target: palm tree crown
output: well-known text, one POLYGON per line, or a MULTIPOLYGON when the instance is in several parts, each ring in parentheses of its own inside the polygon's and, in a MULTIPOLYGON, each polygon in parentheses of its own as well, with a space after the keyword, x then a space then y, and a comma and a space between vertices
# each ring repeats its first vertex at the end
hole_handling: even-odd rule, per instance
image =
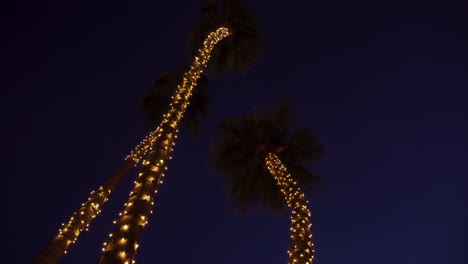
POLYGON ((318 183, 318 178, 313 174, 309 172, 303 163, 310 161, 317 161, 323 155, 323 148, 309 130, 303 129, 291 134, 289 132, 292 123, 290 105, 284 101, 273 107, 270 111, 263 115, 256 111, 247 117, 229 118, 223 121, 220 127, 220 133, 213 146, 212 166, 222 172, 229 189, 229 195, 234 201, 238 209, 242 212, 257 206, 263 206, 281 212, 284 208, 285 200, 272 176, 265 165, 265 157, 268 152, 280 153, 281 159, 297 183, 304 187, 312 187, 318 183))
POLYGON ((239 0, 224 0, 222 7, 213 0, 206 4, 201 8, 200 20, 191 33, 192 43, 190 47, 191 54, 196 54, 207 34, 222 25, 229 27, 233 35, 219 43, 219 45, 213 50, 211 58, 207 66, 207 70, 211 72, 223 72, 228 70, 232 70, 240 72, 246 72, 249 67, 255 62, 261 49, 261 42, 259 36, 258 27, 250 10, 241 4, 239 0))

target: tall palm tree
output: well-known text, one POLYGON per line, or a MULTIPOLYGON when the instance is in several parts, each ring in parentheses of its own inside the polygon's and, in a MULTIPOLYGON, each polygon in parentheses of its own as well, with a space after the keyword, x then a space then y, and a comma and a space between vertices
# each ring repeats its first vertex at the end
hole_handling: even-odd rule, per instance
MULTIPOLYGON (((247 11, 237 1, 227 0, 223 8, 231 10, 229 15, 217 15, 215 11, 207 11, 205 6, 201 9, 202 13, 199 25, 194 31, 194 42, 198 52, 191 67, 183 76, 181 83, 173 96, 167 113, 163 115, 163 119, 157 129, 156 138, 151 146, 151 150, 143 162, 141 169, 129 198, 122 211, 119 215, 114 232, 110 234, 110 241, 104 244, 102 257, 99 263, 104 264, 116 263, 129 264, 134 262, 142 232, 151 212, 154 196, 167 168, 166 164, 172 152, 178 132, 179 123, 184 114, 193 93, 193 89, 202 73, 206 68, 211 57, 220 61, 224 61, 225 65, 218 63, 217 67, 226 69, 236 64, 230 64, 222 58, 215 58, 219 56, 225 56, 216 50, 225 48, 226 44, 231 49, 240 51, 249 47, 242 42, 243 37, 251 37, 238 33, 243 32, 244 28, 256 28, 254 21, 250 18, 243 21, 239 20, 230 25, 236 15, 235 10, 247 11), (220 19, 205 21, 208 12, 210 16, 215 16, 220 19), (232 34, 232 38, 224 39, 232 34), (203 39, 196 38, 203 35, 203 39), (220 20, 221 16, 225 20, 220 20)), ((230 57, 234 59, 234 55, 251 54, 247 52, 231 53, 230 57)))
POLYGON ((118 221, 116 221, 117 226, 113 234, 111 234, 111 241, 103 248, 104 253, 101 259, 100 263, 124 263, 129 264, 133 262, 141 235, 143 228, 147 222, 151 207, 153 203, 153 197, 167 167, 165 165, 170 156, 174 142, 178 132, 179 123, 189 103, 189 99, 192 94, 192 90, 200 76, 210 56, 211 51, 219 41, 230 35, 229 29, 225 27, 221 27, 210 34, 205 41, 204 45, 189 71, 185 73, 182 82, 178 87, 176 94, 172 97, 172 101, 169 106, 169 111, 163 116, 163 120, 156 130, 157 133, 156 138, 147 157, 143 160, 142 167, 128 201, 125 205, 118 221))
MULTIPOLYGON (((110 194, 133 167, 137 165, 144 155, 146 155, 151 148, 160 132, 159 126, 146 137, 135 148, 129 155, 127 155, 122 163, 113 174, 108 177, 102 186, 91 192, 91 195, 78 211, 74 213, 68 222, 63 224, 57 235, 40 251, 33 261, 36 264, 44 264, 57 263, 62 256, 67 253, 68 247, 75 242, 82 231, 87 229, 92 219, 99 213, 102 206, 108 199, 110 194)), ((211 20, 212 24, 206 23, 200 23, 198 29, 204 29, 196 31, 195 37, 200 35, 201 32, 206 32, 207 27, 213 25, 216 21, 211 20)), ((198 123, 196 119, 188 118, 188 127, 196 130, 198 123)), ((207 58, 206 50, 201 57, 207 58)), ((219 27, 217 30, 212 30, 217 33, 223 27, 219 27)), ((242 29, 238 27, 235 31, 242 32, 242 29)), ((200 64, 200 62, 195 61, 195 64, 200 64)), ((186 114, 191 116, 191 111, 186 114)), ((205 47, 211 43, 205 43, 205 47)), ((193 41, 199 46, 200 43, 193 41)), ((218 63, 219 68, 222 64, 218 63)), ((192 79, 190 82, 195 83, 192 79)), ((230 44, 231 48, 234 45, 230 44)), ((226 21, 230 21, 228 18, 226 21)))
POLYGON ((302 188, 317 186, 318 178, 307 170, 303 163, 307 161, 317 161, 323 153, 323 148, 309 130, 302 129, 290 135, 291 123, 291 113, 289 105, 285 102, 280 102, 264 115, 257 112, 245 117, 235 118, 229 118, 223 121, 220 127, 221 131, 213 146, 212 166, 222 172, 229 189, 229 195, 234 201, 238 209, 244 212, 256 206, 264 206, 281 212, 284 207, 284 200, 291 211, 291 234, 289 254, 289 264, 311 264, 313 259, 312 238, 310 230, 310 212, 302 188))

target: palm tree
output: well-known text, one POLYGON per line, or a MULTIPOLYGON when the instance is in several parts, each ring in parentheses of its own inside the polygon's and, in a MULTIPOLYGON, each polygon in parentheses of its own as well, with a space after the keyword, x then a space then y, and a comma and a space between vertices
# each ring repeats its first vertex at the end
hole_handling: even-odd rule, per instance
MULTIPOLYGON (((225 69, 239 64, 228 63, 224 58, 215 58, 219 56, 225 56, 217 50, 225 48, 226 44, 230 49, 241 51, 230 53, 231 62, 235 55, 252 54, 249 56, 253 59, 253 52, 240 52, 249 47, 241 40, 244 36, 249 37, 238 32, 243 32, 244 28, 257 28, 249 24, 255 25, 251 17, 243 22, 237 19, 235 24, 230 23, 236 15, 236 10, 247 10, 239 5, 237 1, 227 0, 224 6, 224 10, 231 10, 228 15, 216 15, 216 11, 206 11, 207 6, 213 7, 212 3, 202 8, 202 13, 199 25, 194 31, 194 42, 198 52, 191 67, 183 76, 182 81, 172 99, 167 113, 163 115, 163 119, 156 130, 156 137, 150 149, 148 156, 143 160, 141 169, 129 198, 122 211, 119 215, 119 219, 115 221, 116 227, 114 232, 110 234, 110 241, 104 244, 102 257, 100 261, 101 264, 113 264, 117 263, 128 264, 133 263, 135 258, 142 232, 151 212, 154 196, 157 192, 157 188, 164 176, 164 171, 167 170, 166 164, 172 152, 178 132, 179 123, 183 116, 191 98, 194 88, 202 73, 206 68, 211 57, 226 64, 217 63, 217 67, 225 69), (219 19, 206 21, 207 13, 209 17, 215 16, 219 19), (230 35, 234 35, 229 39, 223 40, 230 35), (203 39, 196 38, 203 35, 203 39), (199 43, 203 43, 201 49, 199 43), (216 44, 217 48, 213 49, 216 44)), ((245 60, 236 59, 245 63, 241 64, 246 67, 245 60)))
MULTIPOLYGON (((74 213, 68 222, 63 224, 57 235, 51 239, 49 243, 38 254, 32 262, 36 264, 46 264, 57 263, 63 255, 67 253, 68 247, 75 242, 82 231, 87 230, 92 219, 99 213, 102 206, 108 199, 110 194, 133 167, 137 165, 144 155, 153 148, 151 146, 155 145, 156 138, 161 135, 162 128, 158 127, 155 130, 151 131, 129 155, 127 155, 122 163, 113 174, 108 177, 102 185, 95 190, 91 192, 91 195, 78 211, 74 213)), ((222 25, 211 19, 211 24, 206 22, 202 23, 196 28, 194 37, 201 36, 202 32, 206 32, 207 28, 213 25, 222 25)), ((205 43, 201 50, 200 58, 208 60, 210 53, 205 49, 210 47, 214 43, 205 43)), ((187 118, 187 122, 192 131, 197 131, 198 123, 197 119, 193 118, 187 118)), ((189 88, 186 81, 195 85, 196 70, 191 69, 190 81, 185 80, 184 85, 189 88)), ((226 32, 227 27, 221 26, 211 32, 217 32, 217 36, 219 37, 226 32), (222 28, 223 33, 220 33, 222 28)), ((193 67, 202 68, 206 66, 202 61, 197 61, 197 56, 193 67)), ((236 26, 243 23, 232 24, 237 32, 243 32, 242 28, 236 26)), ((249 48, 244 44, 236 49, 239 50, 249 48)), ((220 70, 223 64, 219 63, 216 65, 220 70)), ((147 109, 143 111, 152 111, 156 113, 155 109, 147 109)), ((190 116, 195 112, 189 111, 186 115, 190 116)), ((219 39, 211 37, 211 41, 218 41, 219 39)), ((197 38, 193 43, 197 43, 199 48, 199 43, 197 38)), ((193 100, 193 103, 197 104, 197 100, 193 100)), ((201 21, 203 20, 203 8, 201 21)), ((226 19, 226 23, 232 20, 226 19)), ((244 61, 244 69, 247 67, 244 61)), ((242 35, 235 38, 242 38, 242 35)), ((231 62, 230 66, 235 66, 231 62)), ((232 43, 228 46, 233 47, 232 43)), ((201 100, 205 97, 200 96, 201 100)), ((201 105, 205 102, 200 101, 201 105)), ((230 1, 234 5, 234 1, 230 1)), ((200 69, 199 73, 203 72, 200 69)))
POLYGON ((212 166, 222 172, 229 189, 229 196, 235 203, 237 208, 245 213, 250 209, 257 206, 262 206, 282 212, 285 200, 291 211, 291 234, 289 256, 289 264, 312 264, 313 254, 310 226, 310 212, 302 188, 317 186, 318 178, 307 170, 303 163, 307 161, 317 161, 323 153, 323 148, 309 130, 303 129, 289 135, 291 127, 291 113, 289 105, 285 102, 280 102, 264 115, 256 112, 249 116, 238 118, 229 118, 223 121, 220 127, 221 131, 213 146, 212 166))
POLYGON ((149 153, 145 160, 143 160, 142 167, 128 201, 125 205, 118 221, 116 221, 117 226, 110 241, 103 250, 104 253, 101 259, 100 263, 126 263, 130 264, 134 259, 143 228, 147 222, 156 189, 162 178, 166 169, 165 164, 170 157, 172 151, 172 147, 177 136, 179 124, 188 105, 192 91, 204 68, 216 43, 230 35, 229 29, 225 27, 221 27, 210 34, 205 41, 204 45, 189 71, 185 73, 182 82, 178 87, 176 94, 172 97, 172 101, 169 106, 169 111, 163 116, 163 120, 156 130, 157 134, 149 153))

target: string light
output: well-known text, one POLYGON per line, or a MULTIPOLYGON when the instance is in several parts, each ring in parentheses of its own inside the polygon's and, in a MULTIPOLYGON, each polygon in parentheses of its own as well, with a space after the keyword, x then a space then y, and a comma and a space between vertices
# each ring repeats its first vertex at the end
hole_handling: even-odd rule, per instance
MULTIPOLYGON (((74 213, 67 224, 62 224, 63 228, 59 229, 59 232, 39 254, 34 261, 35 264, 48 264, 51 262, 56 263, 66 251, 71 243, 69 241, 75 242, 80 233, 85 229, 87 232, 90 222, 102 211, 98 209, 108 200, 111 189, 104 190, 103 186, 101 185, 97 191, 91 191, 91 195, 86 203, 81 204, 82 207, 77 211, 80 213, 74 213), (74 219, 76 215, 78 219, 74 219)), ((162 127, 160 126, 148 134, 125 158, 124 162, 127 162, 134 166, 137 166, 142 157, 152 150, 152 146, 158 137, 162 135, 163 131, 162 127)), ((184 98, 188 98, 191 94, 191 90, 194 85, 194 83, 189 86, 190 92, 184 98)), ((196 79, 198 79, 202 71, 203 70, 196 71, 196 79)), ((167 121, 174 113, 169 113, 165 117, 167 121)), ((205 47, 211 50, 213 43, 207 46, 204 42, 205 47)), ((184 77, 183 85, 187 85, 188 83, 184 77)), ((187 101, 183 106, 184 110, 189 103, 187 101)), ((143 161, 143 165, 149 164, 148 160, 143 161)), ((177 122, 171 122, 171 126, 176 126, 177 122)), ((175 104, 171 104, 172 111, 174 110, 175 104)), ((206 61, 208 60, 209 56, 206 56, 206 61)), ((177 114, 181 119, 182 115, 177 114)), ((167 145, 164 149, 168 149, 167 145)), ((138 175, 141 176, 142 172, 138 175)), ((215 40, 219 41, 220 39, 215 40)))
POLYGON ((116 264, 134 263, 139 241, 144 227, 148 222, 148 215, 152 213, 151 207, 154 203, 153 198, 157 190, 158 184, 163 183, 162 179, 164 171, 167 170, 166 164, 175 145, 174 141, 177 136, 179 124, 189 103, 188 101, 197 82, 210 57, 211 51, 218 42, 232 33, 225 27, 221 27, 209 34, 193 63, 189 71, 185 73, 181 84, 177 86, 177 90, 170 103, 168 112, 163 116, 163 120, 156 130, 141 142, 147 142, 136 148, 127 158, 138 162, 142 154, 149 152, 147 158, 143 161, 141 171, 130 195, 128 202, 124 207, 124 213, 116 222, 116 228, 113 236, 105 246, 103 255, 100 261, 101 264, 111 263, 116 264), (119 243, 124 236, 127 243, 119 243), (138 204, 138 208, 132 209, 134 204, 138 204))
POLYGON ((312 236, 310 230, 311 225, 310 220, 311 213, 308 208, 304 193, 302 192, 297 183, 292 178, 278 156, 270 151, 266 157, 266 165, 271 174, 272 174, 285 198, 288 206, 292 210, 291 223, 290 249, 287 251, 289 256, 289 264, 299 263, 302 264, 312 264, 313 260, 313 249, 312 236))

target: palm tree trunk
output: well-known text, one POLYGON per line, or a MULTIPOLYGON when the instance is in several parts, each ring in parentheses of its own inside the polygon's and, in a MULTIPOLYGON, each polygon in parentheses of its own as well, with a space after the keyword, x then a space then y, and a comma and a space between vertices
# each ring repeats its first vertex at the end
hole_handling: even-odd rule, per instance
POLYGON ((177 136, 179 123, 189 103, 189 99, 193 89, 208 61, 212 50, 217 43, 224 38, 230 35, 229 29, 221 27, 208 35, 199 54, 195 59, 193 64, 189 71, 185 73, 182 83, 178 88, 169 107, 169 110, 157 130, 157 134, 151 151, 143 162, 142 167, 129 198, 124 207, 123 211, 119 214, 120 218, 116 221, 116 228, 114 232, 110 234, 111 239, 109 243, 104 243, 103 251, 103 255, 100 261, 101 264, 133 264, 142 232, 150 214, 154 196, 167 168, 166 165, 172 151, 172 147, 177 136))
POLYGON ((102 205, 107 201, 110 194, 119 184, 132 168, 137 165, 142 156, 148 152, 152 143, 155 139, 156 131, 153 131, 129 154, 113 174, 111 174, 99 188, 91 192, 91 195, 78 211, 74 213, 68 222, 63 224, 57 235, 51 239, 47 245, 40 251, 33 261, 34 264, 56 264, 64 254, 66 254, 68 247, 75 242, 82 231, 87 229, 91 221, 96 215, 100 213, 102 205))
POLYGON ((292 178, 278 156, 270 151, 266 158, 266 165, 268 169, 273 176, 285 197, 288 207, 292 210, 291 223, 291 233, 289 256, 289 264, 312 264, 313 258, 313 244, 311 240, 312 236, 310 230, 310 214, 304 194, 300 189, 297 184, 292 178))

